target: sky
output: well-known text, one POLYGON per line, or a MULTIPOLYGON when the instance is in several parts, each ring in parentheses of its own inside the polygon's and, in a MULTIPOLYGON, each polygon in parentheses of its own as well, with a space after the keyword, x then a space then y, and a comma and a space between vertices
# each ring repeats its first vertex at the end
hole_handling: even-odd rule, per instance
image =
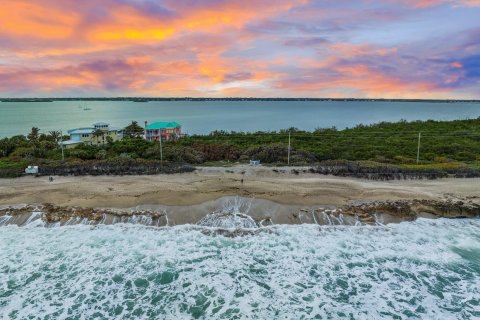
POLYGON ((197 97, 317 97, 463 99, 480 99, 480 0, 343 0, 329 1, 307 0, 86 0, 0 0, 0 97, 103 97, 118 96, 197 97))

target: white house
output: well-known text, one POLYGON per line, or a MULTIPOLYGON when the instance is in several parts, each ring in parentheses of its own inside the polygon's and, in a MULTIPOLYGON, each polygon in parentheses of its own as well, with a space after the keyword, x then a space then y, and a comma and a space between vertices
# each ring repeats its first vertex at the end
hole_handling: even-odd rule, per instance
POLYGON ((110 127, 109 123, 102 122, 98 122, 93 125, 93 127, 85 127, 68 130, 68 132, 70 139, 62 143, 67 148, 72 148, 77 146, 81 144, 96 145, 102 145, 106 144, 108 140, 107 137, 110 137, 112 141, 119 141, 122 137, 122 130, 117 128, 110 127), (102 134, 97 134, 98 131, 102 134))

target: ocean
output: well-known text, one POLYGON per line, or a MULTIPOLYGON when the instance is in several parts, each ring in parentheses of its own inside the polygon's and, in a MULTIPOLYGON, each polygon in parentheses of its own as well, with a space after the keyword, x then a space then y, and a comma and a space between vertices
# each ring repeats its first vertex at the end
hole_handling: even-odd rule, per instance
POLYGON ((111 101, 84 102, 80 101, 57 101, 53 102, 0 102, 0 137, 29 133, 32 127, 39 127, 44 134, 54 130, 66 131, 73 128, 86 127, 101 121, 109 123, 114 127, 123 128, 134 120, 143 125, 145 121, 151 122, 162 121, 175 121, 181 123, 185 134, 206 134, 215 130, 240 131, 249 132, 277 130, 293 127, 305 130, 311 130, 334 126, 341 129, 359 124, 369 124, 383 121, 416 120, 449 120, 475 118, 480 117, 480 103, 395 102, 361 101, 216 101, 156 101, 147 103, 111 101))
MULTIPOLYGON (((0 319, 326 319, 480 319, 480 219, 423 219, 395 224, 371 226, 313 225, 274 225, 230 236, 209 227, 182 225, 170 227, 155 227, 138 224, 44 226, 36 215, 26 226, 0 225, 0 319)), ((28 133, 34 125, 44 132, 89 126, 98 121, 105 121, 116 127, 123 127, 132 121, 178 121, 186 134, 204 134, 214 130, 257 131, 276 130, 291 127, 308 130, 335 126, 339 129, 383 121, 414 120, 448 120, 480 117, 480 103, 356 102, 325 101, 319 102, 255 102, 191 101, 139 103, 133 102, 87 102, 69 101, 44 103, 0 103, 0 137, 28 133)))
POLYGON ((203 231, 209 229, 187 225, 160 228, 129 224, 103 225, 78 225, 48 228, 34 224, 22 227, 12 225, 0 227, 0 319, 7 319, 443 319, 480 319, 480 219, 446 220, 419 220, 381 226, 356 226, 280 225, 264 228, 259 233, 233 237, 203 231))

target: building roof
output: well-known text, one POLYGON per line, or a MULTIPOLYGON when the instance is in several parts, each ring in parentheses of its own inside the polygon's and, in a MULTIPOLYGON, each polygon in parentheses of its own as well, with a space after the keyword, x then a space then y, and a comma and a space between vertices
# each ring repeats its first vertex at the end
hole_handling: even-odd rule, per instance
POLYGON ((175 122, 156 122, 146 126, 146 129, 149 130, 172 128, 180 127, 181 126, 179 123, 175 122))
MULTIPOLYGON (((68 130, 68 134, 90 134, 96 131, 98 129, 94 128, 78 128, 74 129, 68 130)), ((110 127, 108 128, 108 132, 116 131, 120 131, 123 129, 118 128, 110 127)))
POLYGON ((104 125, 109 126, 109 123, 103 122, 98 122, 93 124, 95 125, 93 126, 106 126, 104 125))
POLYGON ((89 134, 94 132, 95 130, 95 128, 78 128, 74 129, 68 130, 68 133, 71 134, 89 134))
POLYGON ((74 140, 68 140, 61 142, 63 145, 69 145, 82 144, 83 142, 84 141, 74 140))

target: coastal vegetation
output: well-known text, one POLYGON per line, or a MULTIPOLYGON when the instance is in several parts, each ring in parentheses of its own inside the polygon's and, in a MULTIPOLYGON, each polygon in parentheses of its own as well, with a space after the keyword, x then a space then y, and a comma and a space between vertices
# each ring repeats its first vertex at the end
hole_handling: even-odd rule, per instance
MULTIPOLYGON (((28 163, 50 168, 74 166, 96 166, 105 164, 135 166, 134 164, 160 166, 172 164, 213 165, 225 165, 235 163, 248 163, 250 159, 260 160, 262 164, 281 165, 305 165, 317 168, 342 168, 339 172, 350 173, 383 171, 398 174, 416 171, 427 172, 441 172, 437 176, 444 174, 459 174, 463 176, 478 175, 480 167, 480 118, 476 119, 448 121, 401 121, 394 123, 383 122, 371 125, 359 125, 341 130, 334 128, 319 128, 313 131, 305 131, 293 128, 272 132, 237 132, 215 131, 209 134, 185 136, 177 140, 164 141, 161 153, 159 143, 142 140, 143 129, 135 121, 125 128, 124 138, 119 141, 108 141, 104 146, 80 145, 72 149, 63 150, 63 160, 59 141, 68 137, 61 137, 59 132, 55 131, 44 133, 38 128, 33 128, 29 134, 0 139, 0 176, 19 176, 28 163)), ((119 173, 113 169, 110 174, 119 173)))

